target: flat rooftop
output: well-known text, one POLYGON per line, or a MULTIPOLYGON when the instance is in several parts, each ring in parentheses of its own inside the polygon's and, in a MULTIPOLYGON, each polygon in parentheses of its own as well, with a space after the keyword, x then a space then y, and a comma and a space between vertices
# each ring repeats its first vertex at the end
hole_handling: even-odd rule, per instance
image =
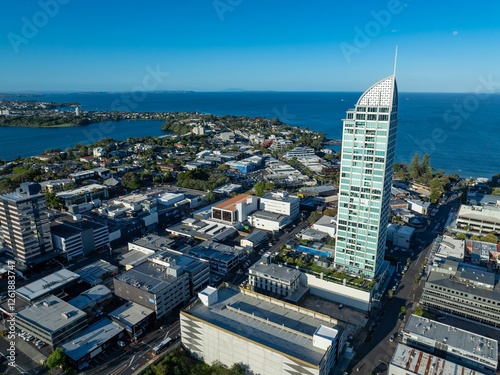
POLYGON ((450 347, 460 348, 465 351, 478 354, 483 350, 488 357, 493 353, 496 361, 498 350, 498 341, 484 336, 483 336, 436 321, 432 320, 412 314, 409 318, 405 327, 404 331, 410 334, 416 334, 438 342, 445 343, 450 347), (483 349, 478 349, 479 346, 483 349))
POLYGON ((29 195, 21 193, 13 192, 9 193, 8 193, 0 195, 0 200, 4 200, 16 203, 24 201, 33 199, 34 198, 43 196, 43 194, 29 195))
MULTIPOLYGON (((339 333, 342 329, 336 320, 325 316, 325 320, 283 307, 281 300, 281 306, 262 299, 257 299, 257 294, 251 293, 242 293, 234 288, 223 288, 218 290, 218 302, 206 307, 201 303, 196 304, 189 309, 183 310, 181 314, 191 315, 201 320, 225 330, 241 338, 273 349, 285 354, 316 366, 320 364, 326 351, 317 347, 313 346, 313 335, 321 325, 336 329, 339 333)), ((311 315, 315 314, 320 315, 311 311, 311 315)))
POLYGON ((103 276, 108 274, 112 275, 118 272, 118 268, 110 263, 100 259, 99 260, 79 269, 75 270, 76 273, 80 275, 81 279, 91 285, 100 284, 103 280, 103 276))
POLYGON ((232 260, 239 253, 231 246, 230 246, 211 241, 205 241, 190 249, 189 253, 194 255, 200 258, 207 259, 216 259, 220 261, 226 262, 232 260))
POLYGON ((34 326, 39 327, 45 331, 54 332, 64 327, 73 325, 76 322, 85 317, 87 314, 68 303, 53 295, 50 295, 17 312, 16 318, 28 322, 34 326))
POLYGON ((260 199, 265 199, 277 201, 286 202, 291 202, 299 198, 296 196, 289 195, 288 193, 284 192, 271 192, 266 194, 260 199))
POLYGON ((143 237, 137 240, 132 242, 134 245, 156 251, 163 248, 167 248, 175 242, 174 240, 165 237, 161 237, 153 234, 148 235, 143 237))
POLYGON ((258 210, 251 214, 251 216, 268 220, 279 222, 284 219, 290 217, 287 215, 282 215, 280 214, 267 211, 258 210))
POLYGON ((51 293, 56 290, 81 278, 80 275, 63 268, 62 269, 24 286, 16 290, 16 294, 25 300, 32 301, 51 293))
POLYGON ((211 239, 215 236, 219 235, 230 234, 237 231, 233 228, 221 223, 216 222, 207 220, 200 220, 191 218, 185 220, 180 224, 174 225, 166 229, 166 231, 173 234, 187 237, 191 237, 203 240, 207 240, 211 239))
MULTIPOLYGON (((140 264, 130 270, 115 277, 115 279, 153 294, 157 293, 166 288, 170 285, 175 283, 179 278, 168 273, 168 267, 164 267, 149 261, 140 264)), ((184 272, 181 276, 184 276, 184 272)))
POLYGON ((126 326, 132 327, 139 323, 154 313, 154 311, 148 308, 133 302, 127 302, 127 303, 112 311, 108 315, 126 326))
POLYGON ((317 220, 314 224, 314 225, 327 226, 335 226, 336 221, 336 217, 329 216, 327 215, 323 215, 322 217, 317 220))
POLYGON ((290 282, 300 276, 301 272, 298 270, 293 268, 280 266, 276 264, 268 264, 263 261, 256 263, 249 268, 249 273, 263 276, 269 278, 278 279, 283 281, 290 282))
POLYGON ((94 324, 90 326, 75 336, 69 341, 63 344, 62 347, 64 350, 65 354, 75 361, 78 361, 106 342, 119 335, 124 329, 124 328, 107 318, 103 318, 94 324))
POLYGON ((468 369, 468 368, 440 358, 433 355, 407 346, 403 344, 398 344, 391 360, 390 367, 394 366, 401 369, 407 374, 430 375, 455 375, 459 374, 466 375, 483 375, 483 373, 468 369))
POLYGON ((455 278, 454 280, 450 279, 450 274, 443 274, 438 270, 430 271, 427 277, 426 282, 426 289, 427 287, 427 283, 433 284, 441 287, 446 290, 449 289, 466 294, 469 294, 487 299, 496 301, 500 301, 500 291, 497 283, 493 289, 489 289, 482 287, 477 287, 467 286, 467 282, 460 282, 455 278))
POLYGON ((68 199, 73 197, 74 196, 83 195, 85 194, 94 192, 96 190, 106 190, 108 186, 97 184, 92 184, 84 186, 71 190, 69 190, 56 193, 57 197, 61 198, 62 199, 68 199))

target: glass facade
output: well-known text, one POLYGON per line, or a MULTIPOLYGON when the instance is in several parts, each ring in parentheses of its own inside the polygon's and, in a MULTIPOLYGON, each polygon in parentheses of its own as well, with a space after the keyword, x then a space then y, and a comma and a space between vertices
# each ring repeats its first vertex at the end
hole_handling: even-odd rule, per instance
POLYGON ((395 76, 390 76, 374 85, 361 96, 354 109, 348 110, 346 117, 343 121, 343 132, 337 232, 336 237, 335 264, 350 274, 374 279, 379 273, 381 264, 384 258, 392 180, 397 127, 397 88, 395 76))

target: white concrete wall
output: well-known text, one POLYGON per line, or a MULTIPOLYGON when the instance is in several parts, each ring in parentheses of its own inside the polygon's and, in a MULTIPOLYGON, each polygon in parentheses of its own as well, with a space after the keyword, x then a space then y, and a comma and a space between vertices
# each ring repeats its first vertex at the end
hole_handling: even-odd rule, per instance
POLYGON ((310 274, 301 273, 301 284, 309 286, 311 294, 335 302, 344 304, 351 307, 365 311, 369 311, 370 307, 371 297, 369 292, 320 279, 320 278, 310 274))
MULTIPOLYGON (((242 363, 249 365, 249 370, 256 374, 279 375, 277 374, 289 375, 292 369, 289 365, 297 366, 286 357, 279 354, 264 347, 209 325, 202 322, 196 321, 196 325, 201 325, 203 330, 200 345, 202 352, 193 353, 206 363, 211 364, 216 361, 220 361, 223 364, 229 367, 236 363, 242 363)), ((188 318, 181 314, 181 335, 183 343, 189 335, 188 330, 184 328, 183 320, 188 318)), ((320 370, 310 367, 306 367, 309 374, 320 375, 320 370)))

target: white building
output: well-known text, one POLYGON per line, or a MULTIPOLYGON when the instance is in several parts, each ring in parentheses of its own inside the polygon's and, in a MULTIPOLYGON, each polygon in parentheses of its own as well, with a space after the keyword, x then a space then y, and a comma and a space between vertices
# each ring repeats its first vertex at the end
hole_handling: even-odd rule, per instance
POLYGON ((411 227, 407 226, 403 226, 395 224, 389 224, 387 231, 387 241, 390 241, 395 246, 405 249, 409 249, 410 246, 415 236, 415 229, 411 227))
POLYGON ((326 216, 328 215, 323 215, 322 217, 315 222, 312 226, 312 228, 320 232, 326 233, 329 236, 333 238, 335 235, 336 227, 337 223, 336 221, 336 217, 326 216))
POLYGON ((232 198, 223 201, 211 207, 212 219, 218 220, 230 224, 247 220, 249 214, 258 209, 258 198, 247 194, 240 194, 232 198))
POLYGON ((268 292, 285 297, 290 297, 299 289, 301 272, 295 268, 285 267, 279 265, 265 262, 263 257, 260 262, 256 263, 249 268, 249 286, 252 291, 261 292, 268 292))
POLYGON ((429 209, 431 204, 432 203, 419 200, 408 200, 409 205, 409 209, 420 214, 425 215, 429 212, 429 209))
POLYGON ((299 146, 287 152, 284 156, 284 158, 289 159, 296 158, 298 159, 303 158, 307 159, 308 158, 318 158, 313 148, 305 147, 301 147, 299 146))
POLYGON ((93 156, 96 157, 101 157, 106 155, 107 153, 105 149, 101 147, 98 147, 93 149, 93 156))
POLYGON ((397 130, 397 122, 398 94, 395 75, 391 75, 372 86, 360 97, 354 109, 349 109, 343 123, 343 133, 337 235, 336 241, 335 264, 349 273, 374 278, 382 272, 390 201, 397 130))
POLYGON ((289 195, 285 190, 281 192, 273 193, 269 193, 260 198, 259 208, 260 210, 275 213, 277 214, 290 216, 292 221, 299 217, 299 211, 300 199, 296 196, 289 195))
POLYGON ((444 355, 449 361, 461 364, 469 368, 482 373, 494 375, 496 370, 498 359, 498 344, 497 340, 486 337, 439 322, 415 315, 411 315, 403 331, 403 335, 402 342, 411 347, 438 355, 444 355))
POLYGON ((455 232, 459 232, 481 236, 493 232, 500 233, 500 208, 495 206, 472 206, 462 205, 458 213, 455 232))
POLYGON ((211 293, 213 299, 203 298, 204 303, 196 303, 181 311, 180 318, 182 344, 194 357, 207 363, 220 362, 229 367, 237 363, 244 363, 253 374, 291 374, 326 375, 332 372, 345 341, 344 324, 330 317, 245 290, 228 287, 211 293))

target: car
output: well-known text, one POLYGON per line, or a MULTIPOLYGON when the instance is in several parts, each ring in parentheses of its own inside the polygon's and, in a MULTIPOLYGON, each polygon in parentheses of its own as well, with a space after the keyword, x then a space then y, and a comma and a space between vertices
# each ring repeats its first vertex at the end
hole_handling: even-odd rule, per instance
POLYGON ((396 338, 395 335, 396 334, 392 334, 389 339, 390 344, 391 343, 394 342, 395 338, 396 338))
POLYGON ((369 319, 371 315, 369 312, 365 314, 365 318, 368 319, 369 319))
POLYGON ((395 285, 392 287, 392 291, 396 291, 397 287, 397 285, 395 285))
POLYGON ((400 314, 398 318, 399 321, 403 321, 405 317, 405 314, 400 314))
POLYGON ((125 347, 126 345, 123 341, 119 340, 118 342, 117 340, 117 344, 121 347, 125 347))
POLYGON ((343 304, 339 304, 338 308, 341 309, 345 306, 343 304))

